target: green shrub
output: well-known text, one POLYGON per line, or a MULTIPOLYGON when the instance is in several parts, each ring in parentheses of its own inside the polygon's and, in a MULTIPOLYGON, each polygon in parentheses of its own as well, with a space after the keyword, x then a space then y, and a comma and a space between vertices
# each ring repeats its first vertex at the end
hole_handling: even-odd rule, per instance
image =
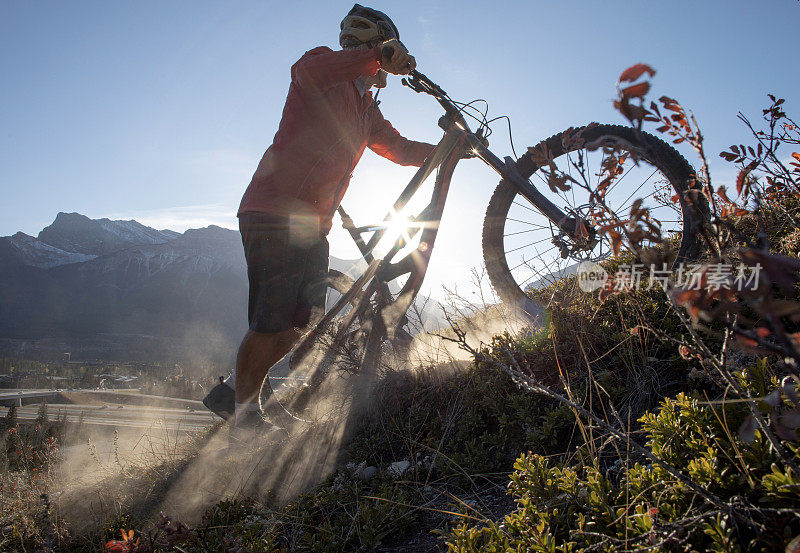
POLYGON ((662 467, 630 454, 621 460, 625 464, 618 479, 609 472, 604 474, 597 465, 580 463, 566 464, 566 457, 547 458, 539 454, 526 454, 518 457, 509 487, 518 507, 501 522, 480 527, 464 524, 454 528, 448 538, 449 551, 503 551, 568 552, 617 549, 630 550, 648 546, 657 551, 781 551, 800 531, 800 521, 796 515, 800 506, 800 477, 783 466, 759 434, 751 443, 744 443, 735 432, 746 413, 741 403, 713 406, 680 393, 676 398, 664 400, 656 412, 647 414, 640 419, 647 436, 646 446, 648 450, 721 499, 728 508, 724 510, 709 503, 662 467), (779 511, 767 510, 779 506, 779 511))

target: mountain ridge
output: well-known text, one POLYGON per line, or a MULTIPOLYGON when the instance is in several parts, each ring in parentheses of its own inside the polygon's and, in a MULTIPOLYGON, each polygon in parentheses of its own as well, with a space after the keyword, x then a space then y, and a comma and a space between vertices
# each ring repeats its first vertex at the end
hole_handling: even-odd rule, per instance
POLYGON ((93 219, 78 213, 59 212, 53 222, 38 233, 37 240, 65 251, 97 256, 117 251, 123 244, 153 244, 164 243, 177 237, 175 231, 159 231, 133 220, 111 220, 107 218, 93 219))
MULTIPOLYGON (((132 220, 91 219, 81 214, 62 212, 35 237, 20 232, 0 238, 0 349, 14 355, 12 343, 36 344, 43 340, 56 340, 61 350, 69 349, 78 356, 101 358, 168 360, 173 359, 192 359, 197 362, 228 362, 247 327, 247 282, 246 267, 239 232, 213 225, 180 233, 168 230, 157 230, 132 220), (134 338, 143 335, 157 336, 159 344, 134 338)), ((357 262, 330 257, 331 268, 347 271, 357 262)))

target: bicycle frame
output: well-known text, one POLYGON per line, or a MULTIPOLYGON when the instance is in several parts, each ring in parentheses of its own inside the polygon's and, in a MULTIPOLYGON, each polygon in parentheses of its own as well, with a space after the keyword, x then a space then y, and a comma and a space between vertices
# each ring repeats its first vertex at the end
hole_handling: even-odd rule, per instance
POLYGON ((501 159, 489 150, 479 133, 471 131, 459 108, 449 99, 444 91, 421 73, 412 71, 408 79, 403 79, 403 84, 418 92, 424 92, 434 97, 445 110, 445 114, 439 121, 439 126, 446 132, 433 151, 397 198, 381 224, 357 227, 342 207, 338 208, 344 227, 350 234, 368 265, 367 269, 356 281, 353 287, 344 294, 304 339, 303 344, 315 336, 349 304, 353 307, 343 320, 342 328, 346 330, 357 316, 381 326, 390 339, 406 323, 405 314, 418 293, 425 276, 449 190, 451 176, 458 162, 468 150, 497 172, 501 178, 514 184, 520 193, 561 231, 572 235, 575 221, 550 201, 518 172, 515 160, 508 156, 501 159), (408 244, 404 236, 399 237, 384 258, 376 258, 372 253, 385 234, 388 222, 403 209, 429 176, 438 169, 430 202, 417 216, 409 219, 416 225, 410 228, 409 239, 422 229, 419 246, 397 262, 392 262, 393 257, 408 244), (409 277, 396 298, 392 299, 388 283, 407 273, 409 277), (365 317, 372 297, 377 298, 377 316, 365 317), (367 241, 363 235, 371 233, 367 241))

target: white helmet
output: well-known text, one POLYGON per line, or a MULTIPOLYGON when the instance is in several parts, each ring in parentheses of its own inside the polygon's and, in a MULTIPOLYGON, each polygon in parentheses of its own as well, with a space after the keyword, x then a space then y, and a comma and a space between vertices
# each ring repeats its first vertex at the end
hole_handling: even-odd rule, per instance
POLYGON ((361 44, 366 44, 373 46, 390 39, 399 39, 399 33, 395 25, 387 15, 374 9, 355 4, 351 10, 341 23, 339 41, 342 47, 352 47, 361 44))

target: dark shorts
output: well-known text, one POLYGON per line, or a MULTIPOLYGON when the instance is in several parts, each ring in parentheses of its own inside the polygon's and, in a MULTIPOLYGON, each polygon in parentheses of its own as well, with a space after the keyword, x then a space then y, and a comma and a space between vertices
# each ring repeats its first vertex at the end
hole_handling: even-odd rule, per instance
POLYGON ((249 328, 255 332, 274 333, 308 325, 313 314, 324 311, 326 294, 325 280, 328 268, 328 243, 325 237, 319 237, 317 230, 304 229, 298 225, 290 225, 288 218, 258 213, 245 213, 239 216, 239 224, 247 266, 249 285, 249 303, 248 310, 249 328))

